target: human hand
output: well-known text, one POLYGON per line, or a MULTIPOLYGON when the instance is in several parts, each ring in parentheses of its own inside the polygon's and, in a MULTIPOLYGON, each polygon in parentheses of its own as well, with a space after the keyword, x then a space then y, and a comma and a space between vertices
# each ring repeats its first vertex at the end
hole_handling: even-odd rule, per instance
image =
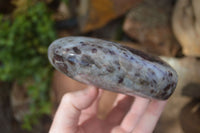
POLYGON ((101 95, 101 90, 91 86, 89 88, 82 90, 70 93, 64 95, 56 113, 52 124, 49 133, 152 133, 166 103, 166 101, 151 100, 136 96, 133 103, 133 97, 124 95, 122 94, 118 94, 111 111, 105 119, 101 120, 97 118, 98 105, 101 95))

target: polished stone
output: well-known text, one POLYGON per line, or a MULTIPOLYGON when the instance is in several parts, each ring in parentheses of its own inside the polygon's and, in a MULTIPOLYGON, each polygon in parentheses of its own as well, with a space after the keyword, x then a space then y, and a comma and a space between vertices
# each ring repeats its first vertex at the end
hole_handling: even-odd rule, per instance
POLYGON ((176 86, 178 78, 176 71, 163 61, 160 58, 152 56, 137 50, 123 46, 117 43, 106 41, 99 39, 90 38, 86 37, 66 37, 57 40, 53 42, 49 48, 48 54, 51 64, 58 70, 62 72, 68 76, 74 79, 83 83, 93 85, 100 88, 116 92, 127 94, 132 96, 137 95, 144 97, 157 99, 164 100, 168 98, 173 92, 176 86))

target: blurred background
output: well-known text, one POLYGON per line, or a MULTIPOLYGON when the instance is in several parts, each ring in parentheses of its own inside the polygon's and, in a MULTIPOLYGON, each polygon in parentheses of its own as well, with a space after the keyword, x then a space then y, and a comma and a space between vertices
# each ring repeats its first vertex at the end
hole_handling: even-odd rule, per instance
MULTIPOLYGON (((85 88, 86 86, 68 78, 53 68, 48 61, 47 52, 48 47, 52 41, 58 38, 68 36, 89 36, 117 42, 152 54, 160 56, 172 66, 177 72, 179 76, 179 81, 176 89, 174 93, 170 98, 154 132, 157 133, 200 133, 200 36, 200 0, 93 0, 0 0, 0 132, 5 133, 43 133, 47 132, 52 121, 53 116, 63 94, 72 91, 85 88)), ((100 102, 99 117, 104 118, 109 111, 116 96, 115 93, 105 91, 100 102)))

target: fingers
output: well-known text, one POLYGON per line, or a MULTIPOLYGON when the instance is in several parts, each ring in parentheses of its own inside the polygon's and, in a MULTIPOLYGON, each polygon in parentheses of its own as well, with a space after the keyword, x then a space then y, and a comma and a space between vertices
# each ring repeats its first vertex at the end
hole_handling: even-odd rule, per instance
POLYGON ((166 103, 166 101, 164 101, 152 100, 149 105, 143 116, 141 118, 139 122, 135 128, 134 129, 132 133, 152 133, 161 114, 163 110, 166 103))
POLYGON ((130 108, 131 105, 133 101, 133 97, 124 95, 122 94, 118 94, 118 95, 114 103, 113 109, 111 111, 108 115, 107 119, 105 120, 108 121, 113 124, 120 124, 123 118, 126 114, 130 108))
POLYGON ((98 90, 94 87, 89 87, 89 88, 75 92, 69 93, 67 94, 63 97, 61 102, 56 113, 53 123, 49 132, 52 133, 73 133, 77 131, 79 117, 81 113, 82 110, 85 109, 90 106, 98 95, 98 90))
POLYGON ((132 131, 134 127, 136 127, 137 124, 146 110, 149 104, 149 102, 150 100, 140 97, 138 97, 136 96, 135 100, 131 108, 127 114, 124 118, 121 124, 121 127, 128 132, 131 132, 132 131))
POLYGON ((118 126, 114 128, 109 132, 112 133, 129 133, 123 129, 119 126, 118 126))
POLYGON ((81 113, 79 120, 79 123, 78 124, 80 125, 87 120, 92 117, 96 115, 98 111, 98 107, 100 99, 102 95, 103 91, 102 89, 99 89, 98 96, 94 100, 92 104, 93 105, 91 105, 86 109, 82 110, 81 113))

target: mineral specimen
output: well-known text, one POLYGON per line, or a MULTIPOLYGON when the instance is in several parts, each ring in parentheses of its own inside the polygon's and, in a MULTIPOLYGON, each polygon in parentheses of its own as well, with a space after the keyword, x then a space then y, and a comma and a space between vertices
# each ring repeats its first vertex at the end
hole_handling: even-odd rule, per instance
POLYGON ((173 92, 177 84, 178 77, 176 71, 173 69, 166 63, 159 58, 149 55, 137 50, 123 46, 117 43, 106 41, 99 39, 90 38, 86 37, 66 37, 54 41, 49 47, 48 52, 48 56, 51 63, 56 69, 70 77, 74 79, 83 83, 93 85, 100 88, 116 92, 122 93, 133 96, 138 95, 146 98, 164 100, 168 99, 173 92))

